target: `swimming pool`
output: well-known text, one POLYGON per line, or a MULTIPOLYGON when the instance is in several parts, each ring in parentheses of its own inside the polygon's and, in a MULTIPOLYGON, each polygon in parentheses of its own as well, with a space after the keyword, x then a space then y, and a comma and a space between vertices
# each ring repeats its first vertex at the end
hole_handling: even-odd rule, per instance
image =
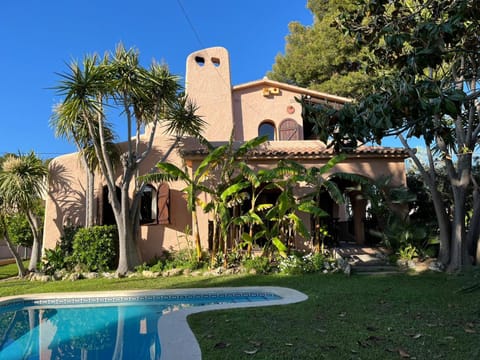
POLYGON ((133 291, 30 295, 0 299, 0 359, 161 359, 201 359, 201 353, 197 342, 186 321, 188 315, 196 312, 237 307, 266 306, 292 303, 302 301, 308 297, 293 289, 274 287, 242 287, 235 288, 181 289, 177 290, 133 291))

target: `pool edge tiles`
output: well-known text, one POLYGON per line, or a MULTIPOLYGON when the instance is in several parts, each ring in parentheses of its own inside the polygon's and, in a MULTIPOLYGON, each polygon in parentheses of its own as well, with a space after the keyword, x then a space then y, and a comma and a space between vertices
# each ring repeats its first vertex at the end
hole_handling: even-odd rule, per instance
POLYGON ((65 296, 41 298, 8 300, 0 302, 0 312, 21 307, 43 307, 58 306, 107 305, 149 303, 190 303, 194 304, 198 303, 223 302, 248 302, 267 301, 279 299, 279 296, 270 292, 236 291, 220 292, 201 292, 194 294, 190 292, 186 294, 171 294, 127 295, 114 295, 104 296, 96 294, 93 296, 86 296, 81 293, 77 293, 75 297, 63 297, 65 296))
POLYGON ((280 287, 242 287, 240 288, 219 288, 215 290, 232 289, 249 289, 252 291, 267 291, 279 296, 279 299, 262 301, 214 304, 202 306, 185 308, 165 315, 160 318, 158 325, 158 330, 162 335, 160 341, 162 351, 161 356, 161 360, 201 360, 201 350, 196 338, 189 326, 187 322, 187 317, 191 314, 208 311, 226 309, 254 307, 281 305, 291 304, 304 301, 308 299, 306 295, 296 290, 280 287))

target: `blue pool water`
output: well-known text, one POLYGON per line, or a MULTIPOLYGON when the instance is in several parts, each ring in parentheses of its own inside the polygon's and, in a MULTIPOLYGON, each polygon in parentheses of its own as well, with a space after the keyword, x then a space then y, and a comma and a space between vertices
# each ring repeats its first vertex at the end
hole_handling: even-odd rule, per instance
POLYGON ((33 359, 160 359, 161 352, 158 322, 161 316, 187 307, 215 304, 253 302, 280 299, 278 295, 266 292, 234 292, 230 293, 209 293, 128 296, 69 298, 58 298, 11 301, 0 305, 0 360, 33 359))

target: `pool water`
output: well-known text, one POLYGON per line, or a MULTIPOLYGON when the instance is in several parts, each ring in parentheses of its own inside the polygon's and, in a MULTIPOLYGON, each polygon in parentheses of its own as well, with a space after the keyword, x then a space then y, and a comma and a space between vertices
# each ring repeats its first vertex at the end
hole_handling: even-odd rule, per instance
POLYGON ((278 295, 271 293, 236 293, 208 294, 158 295, 73 298, 55 298, 35 300, 20 300, 2 305, 0 309, 0 359, 8 360, 29 359, 160 359, 161 351, 158 321, 163 315, 189 307, 214 304, 252 302, 280 299, 278 295))

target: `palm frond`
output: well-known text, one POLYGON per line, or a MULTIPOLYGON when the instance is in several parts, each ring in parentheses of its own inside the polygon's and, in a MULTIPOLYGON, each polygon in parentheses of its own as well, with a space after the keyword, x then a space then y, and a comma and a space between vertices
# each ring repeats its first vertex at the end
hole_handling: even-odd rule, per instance
POLYGON ((2 170, 0 173, 0 197, 5 205, 11 208, 16 208, 22 211, 26 211, 43 196, 46 190, 46 180, 48 173, 47 167, 43 163, 32 151, 29 154, 16 156, 8 156, 2 164, 2 170))

